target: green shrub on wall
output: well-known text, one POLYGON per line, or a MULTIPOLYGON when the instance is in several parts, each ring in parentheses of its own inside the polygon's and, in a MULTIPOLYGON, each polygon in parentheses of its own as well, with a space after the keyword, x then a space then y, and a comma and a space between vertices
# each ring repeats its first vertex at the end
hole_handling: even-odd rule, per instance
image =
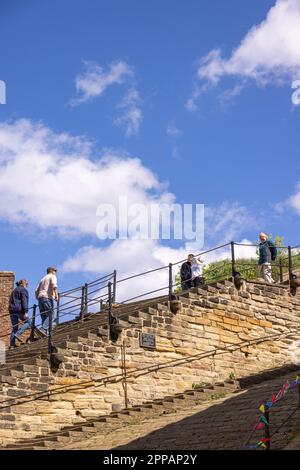
MULTIPOLYGON (((231 258, 215 261, 203 266, 203 274, 205 278, 205 283, 208 284, 232 277, 232 267, 231 258)), ((252 280, 259 278, 258 257, 258 247, 256 253, 257 258, 236 258, 236 270, 240 272, 245 279, 252 280)), ((280 270, 284 274, 288 272, 288 250, 284 248, 278 248, 278 253, 277 258, 272 267, 273 277, 276 281, 280 281, 280 270)), ((293 251, 292 255, 293 269, 300 268, 300 249, 293 251)), ((180 282, 180 267, 175 279, 176 285, 175 293, 181 292, 180 282)), ((279 247, 284 245, 284 237, 276 236, 273 241, 276 246, 279 247)), ((273 235, 268 235, 271 240, 273 235)), ((254 245, 259 245, 255 241, 254 245)))

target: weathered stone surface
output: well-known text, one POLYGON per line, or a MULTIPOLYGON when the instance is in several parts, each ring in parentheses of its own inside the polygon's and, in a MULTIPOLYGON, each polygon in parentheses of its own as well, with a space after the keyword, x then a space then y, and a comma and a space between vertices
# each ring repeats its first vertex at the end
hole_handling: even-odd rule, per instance
MULTIPOLYGON (((120 409, 124 404, 124 371, 122 359, 122 349, 125 354, 128 399, 131 404, 140 404, 148 400, 159 398, 191 388, 193 383, 227 379, 231 373, 243 377, 291 362, 300 359, 296 343, 298 337, 275 339, 256 344, 257 340, 300 328, 300 300, 291 296, 283 289, 252 285, 244 294, 221 284, 216 287, 191 292, 190 298, 181 298, 181 310, 173 315, 166 305, 154 303, 140 312, 135 310, 121 320, 123 329, 116 343, 107 340, 107 332, 104 328, 94 327, 89 331, 84 322, 85 331, 78 329, 78 337, 75 333, 59 341, 59 351, 64 355, 64 360, 57 372, 51 372, 46 361, 37 357, 29 364, 18 364, 14 367, 0 368, 1 382, 1 401, 18 398, 31 393, 41 394, 40 398, 32 402, 7 408, 0 416, 9 443, 18 438, 18 426, 24 425, 23 432, 28 435, 60 429, 65 422, 73 423, 120 409), (152 350, 140 348, 139 337, 141 332, 156 334, 156 348, 152 350), (211 355, 213 350, 224 347, 223 354, 211 355), (232 345, 236 346, 234 352, 227 352, 232 345)), ((5 442, 5 435, 0 435, 0 441, 5 442)))

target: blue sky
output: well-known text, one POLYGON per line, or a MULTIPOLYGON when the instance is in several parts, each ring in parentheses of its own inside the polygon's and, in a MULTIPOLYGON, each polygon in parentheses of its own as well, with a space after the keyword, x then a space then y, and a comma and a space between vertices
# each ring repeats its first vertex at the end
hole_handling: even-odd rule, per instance
POLYGON ((300 180, 299 151, 300 108, 291 101, 291 83, 300 78, 299 28, 300 6, 298 0, 188 0, 143 1, 139 0, 27 0, 2 0, 0 8, 0 37, 1 49, 0 80, 5 81, 7 89, 6 105, 0 105, 0 183, 1 269, 14 270, 17 277, 27 277, 33 287, 48 265, 59 265, 61 287, 66 288, 114 268, 125 274, 165 264, 185 254, 184 244, 176 242, 130 245, 104 243, 96 239, 90 219, 103 198, 113 201, 120 188, 136 202, 169 197, 179 203, 200 203, 206 206, 205 247, 235 239, 255 240, 260 230, 284 236, 286 243, 299 244, 300 195, 297 186, 300 180), (81 157, 97 166, 104 154, 107 175, 101 180, 101 169, 87 168, 81 157), (69 169, 67 159, 71 155, 79 164, 69 169), (60 134, 68 135, 68 143, 57 142, 60 134), (83 140, 92 147, 84 150, 83 140))

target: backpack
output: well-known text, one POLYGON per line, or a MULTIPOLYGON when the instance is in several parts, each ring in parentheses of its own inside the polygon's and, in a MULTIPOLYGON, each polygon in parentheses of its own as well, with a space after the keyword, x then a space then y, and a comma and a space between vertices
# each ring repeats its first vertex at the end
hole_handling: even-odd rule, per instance
POLYGON ((277 256, 277 249, 275 245, 273 245, 273 243, 268 242, 268 245, 270 250, 271 256, 271 260, 274 261, 276 260, 277 256))

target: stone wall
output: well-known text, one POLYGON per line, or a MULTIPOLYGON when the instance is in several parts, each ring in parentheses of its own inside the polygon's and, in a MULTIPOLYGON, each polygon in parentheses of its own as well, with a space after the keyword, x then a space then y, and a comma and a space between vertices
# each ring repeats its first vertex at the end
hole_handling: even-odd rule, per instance
POLYGON ((246 291, 238 292, 230 282, 191 291, 188 297, 181 297, 180 310, 175 314, 171 312, 168 305, 157 304, 135 313, 120 321, 123 330, 117 342, 113 343, 107 339, 107 331, 102 330, 84 333, 72 341, 66 339, 57 344, 59 351, 65 358, 56 373, 51 372, 45 360, 36 358, 34 364, 8 368, 2 372, 1 401, 6 404, 9 398, 21 397, 29 393, 45 393, 52 389, 52 394, 45 395, 39 399, 7 408, 0 408, 0 443, 12 442, 26 436, 30 437, 42 432, 57 430, 67 424, 77 423, 125 407, 125 389, 129 406, 184 391, 196 384, 219 381, 232 377, 243 377, 287 364, 300 362, 298 348, 300 329, 300 299, 290 295, 288 287, 278 287, 261 284, 248 284, 246 291), (152 350, 140 346, 140 332, 156 334, 156 348, 152 350), (294 337, 284 337, 294 329, 294 337), (124 354, 126 369, 126 384, 124 376, 124 354), (244 341, 253 341, 248 346, 244 341), (237 350, 229 351, 233 346, 237 350))
POLYGON ((14 288, 14 273, 11 271, 0 271, 0 336, 0 340, 5 342, 7 348, 9 344, 9 338, 11 330, 11 324, 8 309, 10 296, 12 291, 14 288), (2 337, 4 335, 6 337, 2 337))

